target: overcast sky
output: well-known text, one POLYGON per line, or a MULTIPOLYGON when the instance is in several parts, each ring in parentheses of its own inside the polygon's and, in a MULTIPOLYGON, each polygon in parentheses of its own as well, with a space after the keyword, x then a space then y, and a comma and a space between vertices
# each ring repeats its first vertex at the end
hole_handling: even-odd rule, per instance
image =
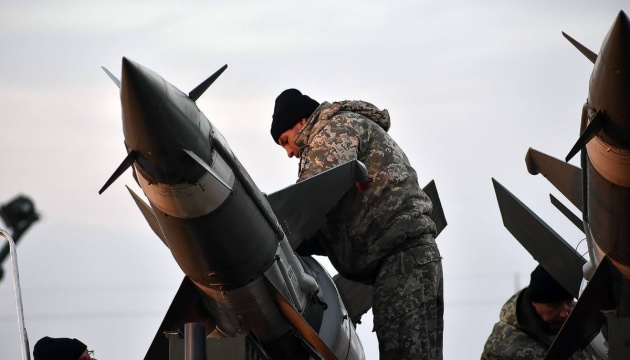
MULTIPOLYGON (((435 179, 449 225, 438 239, 445 275, 445 359, 477 359, 505 300, 525 284, 536 263, 503 226, 490 178, 496 178, 576 247, 584 236, 549 203, 549 192, 571 206, 543 177, 528 175, 523 158, 529 146, 563 159, 578 138, 581 107, 585 101, 592 64, 560 35, 563 30, 597 53, 603 39, 625 1, 460 1, 179 1, 2 1, 0 9, 0 204, 21 193, 32 197, 43 218, 21 239, 18 249, 25 322, 32 347, 43 336, 80 338, 101 360, 142 359, 184 275, 168 251, 149 228, 123 185, 142 193, 128 172, 101 196, 97 192, 125 156, 118 89, 99 67, 104 65, 119 77, 123 55, 153 70, 186 93, 226 63, 230 67, 198 101, 198 106, 221 132, 261 190, 270 194, 296 181, 298 163, 272 142, 269 131, 275 97, 286 88, 295 87, 318 101, 360 99, 389 110, 392 120, 391 134, 405 150, 423 185, 435 179)), ((19 359, 20 345, 9 261, 2 264, 7 273, 0 284, 0 359, 19 359)), ((379 359, 370 313, 358 328, 368 359, 379 359)), ((587 252, 584 242, 577 251, 587 252)))

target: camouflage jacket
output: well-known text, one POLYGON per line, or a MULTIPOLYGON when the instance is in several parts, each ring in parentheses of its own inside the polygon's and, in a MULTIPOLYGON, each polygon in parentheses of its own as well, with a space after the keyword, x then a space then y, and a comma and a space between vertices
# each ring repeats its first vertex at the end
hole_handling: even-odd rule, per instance
MULTIPOLYGON (((481 360, 543 360, 556 335, 550 334, 543 329, 542 322, 528 300, 527 287, 511 297, 502 308, 500 314, 500 321, 495 324, 491 334, 485 344, 481 360)), ((587 352, 578 350, 569 358, 576 360, 591 359, 587 352)))
MULTIPOLYGON (((341 199, 336 208, 329 213, 325 226, 320 232, 319 242, 339 273, 350 280, 371 284, 374 280, 380 260, 395 250, 403 248, 409 240, 417 240, 424 234, 435 235, 436 227, 430 217, 432 209, 431 201, 419 186, 416 173, 402 150, 387 133, 390 126, 390 119, 387 110, 380 110, 370 103, 359 101, 342 101, 331 103, 324 102, 313 113, 296 137, 295 142, 300 148, 300 158, 299 181, 303 180, 348 161, 357 159, 366 165, 372 184, 369 189, 362 191, 353 188, 341 199)), ((434 241, 432 237, 424 236, 430 240, 434 241)))

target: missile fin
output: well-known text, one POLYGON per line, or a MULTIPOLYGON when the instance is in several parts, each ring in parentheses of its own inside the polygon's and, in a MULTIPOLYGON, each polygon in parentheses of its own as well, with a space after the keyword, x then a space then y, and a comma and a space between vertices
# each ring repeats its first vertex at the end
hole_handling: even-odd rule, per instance
POLYGON ((584 55, 594 64, 597 59, 598 55, 580 43, 564 32, 562 32, 563 36, 570 42, 584 55))
POLYGON ((233 191, 231 187, 202 159, 193 152, 189 150, 183 149, 188 155, 200 165, 211 175, 224 186, 227 190, 231 192, 233 191))
POLYGON ((145 360, 169 360, 169 342, 164 333, 167 331, 179 331, 184 332, 184 324, 191 322, 204 322, 206 327, 206 332, 209 333, 216 327, 214 320, 206 309, 202 298, 192 281, 186 276, 182 282, 145 356, 145 360))
POLYGON ((557 360, 569 358, 577 349, 585 347, 596 336, 604 322, 604 317, 602 310, 612 309, 616 307, 613 302, 613 298, 611 293, 613 285, 612 279, 614 270, 611 262, 606 256, 600 263, 597 269, 579 299, 575 307, 567 319, 551 346, 544 360, 557 360))
POLYGON ((581 219, 572 212, 554 196, 550 193, 550 200, 553 205, 579 229, 584 233, 585 232, 584 225, 581 219))
POLYGON ((363 164, 357 160, 353 160, 271 194, 267 198, 283 229, 293 249, 297 248, 304 240, 310 238, 324 223, 327 214, 357 181, 362 182, 367 178, 367 173, 363 164))
POLYGON ((581 169, 577 167, 530 148, 526 155, 526 162, 529 173, 535 175, 540 173, 550 181, 569 201, 581 211, 583 211, 582 198, 582 173, 581 169))
POLYGON ((604 123, 604 117, 599 110, 597 112, 590 123, 586 127, 573 147, 565 159, 566 163, 579 151, 585 147, 588 142, 600 132, 604 123))
POLYGON ((265 277, 267 283, 273 294, 281 312, 287 320, 302 337, 302 339, 309 349, 313 352, 315 352, 310 355, 317 359, 330 360, 338 360, 336 356, 328 346, 319 336, 302 316, 297 311, 293 306, 273 283, 273 282, 265 277))
POLYGON ((101 67, 114 83, 120 88, 120 83, 119 79, 116 78, 109 70, 102 66, 101 67))
POLYGON ((431 214, 431 218, 435 224, 437 229, 436 234, 436 238, 447 225, 447 223, 437 189, 434 180, 431 180, 423 189, 426 195, 430 198, 433 205, 433 210, 431 214))
POLYGON ((373 286, 351 281, 338 274, 332 277, 337 288, 344 305, 353 324, 359 324, 361 317, 371 309, 373 305, 373 286))
POLYGON ((127 186, 126 186, 133 199, 135 202, 151 228, 164 244, 168 247, 165 237, 153 210, 149 205, 145 202, 132 190, 127 186))
POLYGON ((541 219, 497 181, 492 179, 504 225, 510 232, 532 256, 538 262, 570 293, 577 298, 582 279, 582 267, 585 262, 584 258, 565 241, 541 219))
POLYGON ((189 98, 194 101, 196 101, 209 87, 227 68, 227 64, 215 72, 215 73, 205 80, 189 93, 189 98))
POLYGON ((99 191, 99 194, 101 194, 121 175, 125 172, 127 168, 131 167, 137 158, 137 153, 133 150, 128 153, 128 154, 124 160, 110 177, 105 184, 99 191))

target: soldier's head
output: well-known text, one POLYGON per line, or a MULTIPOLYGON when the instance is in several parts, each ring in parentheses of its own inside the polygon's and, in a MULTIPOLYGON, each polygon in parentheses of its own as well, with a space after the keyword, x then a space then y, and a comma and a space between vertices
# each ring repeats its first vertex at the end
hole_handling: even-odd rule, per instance
POLYGON ((303 94, 298 89, 287 89, 276 98, 273 116, 272 117, 271 134, 275 142, 281 146, 286 150, 289 157, 299 157, 299 148, 294 141, 296 136, 305 124, 307 120, 319 105, 318 102, 303 94))
POLYGON ((560 329, 575 306, 575 302, 574 297, 559 284, 542 266, 538 265, 531 275, 529 289, 530 299, 535 310, 542 320, 555 330, 560 329))
POLYGON ((33 349, 33 354, 34 360, 86 360, 95 359, 92 357, 93 352, 88 350, 86 345, 77 339, 65 338, 53 338, 46 336, 37 341, 33 349))

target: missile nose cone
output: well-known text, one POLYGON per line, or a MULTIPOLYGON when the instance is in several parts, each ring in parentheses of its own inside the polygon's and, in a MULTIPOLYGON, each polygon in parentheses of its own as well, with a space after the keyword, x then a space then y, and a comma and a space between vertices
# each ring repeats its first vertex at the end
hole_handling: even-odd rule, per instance
POLYGON ((124 82, 128 90, 131 84, 137 85, 138 83, 142 84, 148 78, 148 74, 150 71, 139 64, 123 56, 122 62, 122 66, 121 79, 125 80, 124 82))
POLYGON ((630 20, 624 11, 620 11, 603 42, 592 73, 589 90, 589 105, 596 110, 602 111, 606 119, 603 129, 605 136, 613 145, 626 148, 630 148, 630 20))
POLYGON ((121 97, 123 124, 126 145, 135 151, 148 152, 158 144, 148 142, 149 138, 159 142, 154 136, 161 134, 154 129, 166 124, 159 124, 161 118, 160 113, 160 104, 164 102, 166 94, 165 84, 158 75, 127 58, 123 58, 122 64, 120 93, 121 97))
POLYGON ((208 157, 211 151, 208 139, 209 125, 206 119, 201 114, 192 100, 185 94, 167 82, 156 73, 126 58, 123 58, 120 89, 122 110, 123 130, 128 151, 135 151, 138 155, 135 166, 148 178, 155 182, 173 184, 195 180, 203 173, 197 164, 185 153, 184 149, 192 150, 204 159, 208 157))
POLYGON ((598 58, 603 58, 600 65, 596 65, 596 67, 606 67, 608 71, 626 76, 630 70, 630 18, 621 10, 603 41, 601 49, 598 58))

